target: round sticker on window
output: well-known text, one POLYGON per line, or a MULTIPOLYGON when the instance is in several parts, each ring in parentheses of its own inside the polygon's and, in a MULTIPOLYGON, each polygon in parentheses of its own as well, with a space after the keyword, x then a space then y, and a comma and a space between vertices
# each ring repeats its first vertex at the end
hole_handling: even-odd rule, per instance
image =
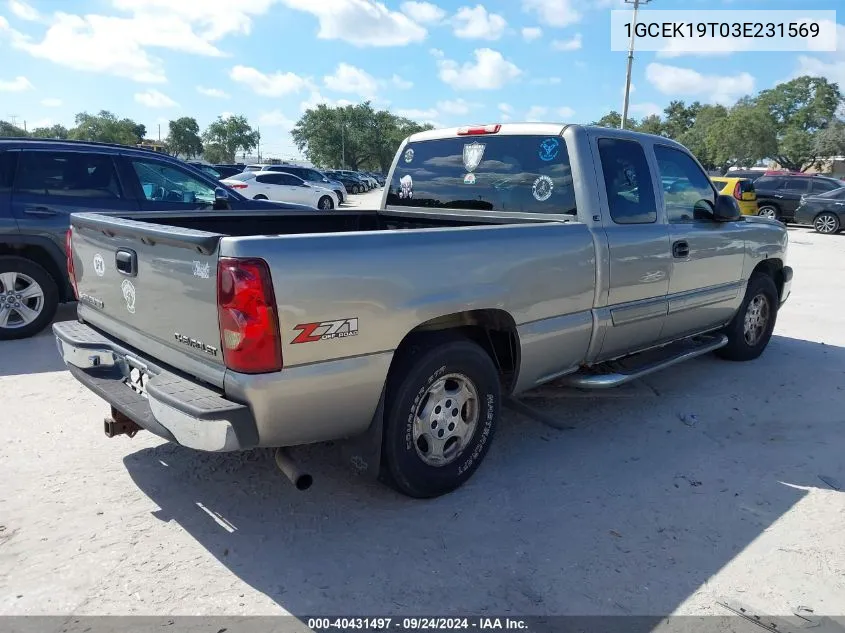
POLYGON ((553 161, 558 156, 560 149, 560 139, 552 137, 544 139, 540 144, 538 152, 539 157, 542 161, 547 162, 553 161))
POLYGON ((471 185, 477 184, 476 183, 476 178, 475 174, 471 173, 467 174, 466 174, 463 180, 464 184, 471 185))
POLYGON ((552 194, 554 186, 552 179, 549 177, 544 175, 537 178, 533 183, 532 190, 533 197, 538 201, 543 202, 549 199, 552 194))
POLYGON ((404 154, 404 159, 406 163, 410 163, 413 161, 414 155, 414 150, 410 148, 409 147, 404 154))

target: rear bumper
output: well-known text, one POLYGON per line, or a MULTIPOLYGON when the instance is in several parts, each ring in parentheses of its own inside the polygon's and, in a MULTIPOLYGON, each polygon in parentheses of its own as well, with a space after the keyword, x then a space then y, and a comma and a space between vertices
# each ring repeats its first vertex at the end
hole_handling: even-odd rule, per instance
POLYGON ((784 266, 782 270, 783 278, 783 286, 780 295, 780 306, 783 306, 787 300, 791 292, 791 288, 793 277, 793 269, 788 266, 784 266))
POLYGON ((89 326, 75 321, 55 323, 53 328, 60 354, 73 376, 114 408, 143 428, 165 439, 195 449, 213 452, 244 450, 258 445, 258 437, 255 421, 247 406, 228 400, 220 393, 162 368, 147 359, 107 338, 89 326), (132 368, 142 370, 150 376, 146 386, 146 394, 142 395, 126 383, 132 368))

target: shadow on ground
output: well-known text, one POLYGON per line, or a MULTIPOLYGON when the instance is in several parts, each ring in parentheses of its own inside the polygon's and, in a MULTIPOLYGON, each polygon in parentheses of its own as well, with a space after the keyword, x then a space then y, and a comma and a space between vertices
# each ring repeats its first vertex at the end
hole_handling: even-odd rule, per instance
MULTIPOLYGON (((49 326, 32 338, 7 341, 0 341, 0 377, 60 371, 64 370, 65 366, 58 353, 51 326, 49 326)), ((54 322, 76 319, 76 302, 59 306, 54 322)))
POLYGON ((377 484, 358 479, 338 463, 336 447, 299 448, 296 453, 317 478, 310 492, 298 493, 274 468, 268 450, 235 455, 204 455, 168 443, 126 456, 125 465, 137 485, 159 506, 158 519, 177 522, 228 569, 295 615, 356 614, 651 614, 671 612, 808 493, 794 486, 825 487, 819 476, 844 481, 840 433, 845 413, 838 407, 845 373, 845 349, 776 336, 763 358, 753 363, 730 363, 707 357, 650 377, 646 386, 615 394, 528 394, 532 405, 576 428, 559 432, 513 413, 505 414, 487 460, 469 484, 447 497, 427 502, 407 499, 377 484))

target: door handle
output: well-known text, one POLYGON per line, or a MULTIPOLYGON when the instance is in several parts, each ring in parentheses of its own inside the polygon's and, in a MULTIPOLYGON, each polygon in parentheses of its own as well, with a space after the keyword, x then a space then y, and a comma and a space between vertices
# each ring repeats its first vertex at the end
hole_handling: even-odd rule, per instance
POLYGON ((673 257, 678 258, 685 258, 689 256, 689 247, 688 243, 684 240, 680 240, 673 243, 672 247, 672 251, 673 257))
POLYGON ((773 194, 773 197, 778 198, 783 198, 783 195, 781 194, 773 194))
POLYGON ((42 217, 53 216, 57 215, 57 211, 49 207, 43 206, 26 206, 24 209, 24 213, 28 215, 38 216, 42 217))
POLYGON ((119 249, 115 255, 115 262, 117 270, 122 274, 128 276, 137 276, 137 255, 134 250, 126 249, 119 249))

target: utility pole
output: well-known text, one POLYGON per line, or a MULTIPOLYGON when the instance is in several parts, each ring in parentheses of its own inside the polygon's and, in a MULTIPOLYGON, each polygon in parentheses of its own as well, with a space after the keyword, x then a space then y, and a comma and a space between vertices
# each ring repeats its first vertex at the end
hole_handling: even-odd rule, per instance
POLYGON ((260 140, 260 126, 257 126, 257 154, 258 162, 261 163, 261 159, 260 140))
POLYGON ((345 169, 345 123, 341 121, 342 148, 342 165, 341 169, 345 169))
POLYGON ((631 23, 631 32, 627 62, 627 68, 622 117, 621 120, 621 129, 625 129, 627 122, 628 114, 632 67, 634 56, 634 52, 638 11, 641 4, 647 4, 652 0, 625 0, 626 3, 633 4, 633 17, 631 23))
POLYGON ((158 124, 158 141, 160 144, 161 140, 161 124, 158 124))

